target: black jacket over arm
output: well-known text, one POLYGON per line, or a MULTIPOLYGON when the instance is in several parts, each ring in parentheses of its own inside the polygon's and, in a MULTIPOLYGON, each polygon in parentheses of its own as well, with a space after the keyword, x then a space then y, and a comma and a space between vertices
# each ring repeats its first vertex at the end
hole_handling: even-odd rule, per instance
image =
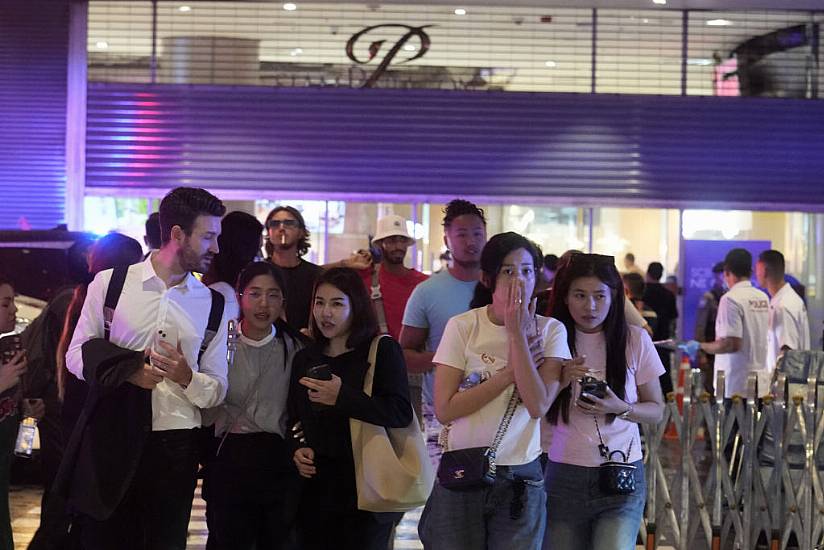
POLYGON ((122 499, 138 466, 144 443, 152 427, 151 391, 128 383, 126 379, 144 365, 143 352, 121 348, 102 338, 88 340, 82 347, 84 377, 89 385, 89 394, 69 442, 55 482, 55 492, 66 500, 71 511, 85 514, 97 520, 108 519, 122 499))

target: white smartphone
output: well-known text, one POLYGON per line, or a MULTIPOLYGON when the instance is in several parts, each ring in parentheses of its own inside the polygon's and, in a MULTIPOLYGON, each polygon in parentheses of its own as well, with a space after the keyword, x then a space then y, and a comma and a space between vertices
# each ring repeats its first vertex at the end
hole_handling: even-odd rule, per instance
MULTIPOLYGON (((156 330, 152 347, 153 351, 157 354, 167 356, 168 352, 159 343, 163 341, 174 348, 177 348, 178 342, 178 331, 176 325, 165 325, 165 326, 156 330)), ((154 367, 163 369, 160 365, 154 365, 154 367)))

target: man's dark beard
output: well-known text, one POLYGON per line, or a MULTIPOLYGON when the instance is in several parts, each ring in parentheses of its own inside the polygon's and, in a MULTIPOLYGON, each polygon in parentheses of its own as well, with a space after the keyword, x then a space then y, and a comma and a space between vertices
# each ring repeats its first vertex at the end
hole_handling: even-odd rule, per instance
POLYGON ((203 267, 203 257, 195 253, 194 250, 185 243, 186 245, 178 250, 178 259, 182 269, 189 271, 203 273, 208 270, 208 266, 203 267))
POLYGON ((383 255, 385 261, 390 264, 395 265, 403 265, 406 253, 404 252, 402 255, 398 253, 389 254, 385 253, 383 255), (393 258, 393 256, 397 256, 397 258, 393 258))

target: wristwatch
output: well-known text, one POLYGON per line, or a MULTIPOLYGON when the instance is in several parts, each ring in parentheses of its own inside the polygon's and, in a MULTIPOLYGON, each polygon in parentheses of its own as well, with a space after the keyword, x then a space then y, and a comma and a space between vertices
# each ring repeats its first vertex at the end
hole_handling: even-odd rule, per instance
POLYGON ((617 416, 621 419, 624 420, 629 420, 629 415, 632 414, 633 410, 633 406, 631 404, 627 403, 627 408, 624 412, 617 416))

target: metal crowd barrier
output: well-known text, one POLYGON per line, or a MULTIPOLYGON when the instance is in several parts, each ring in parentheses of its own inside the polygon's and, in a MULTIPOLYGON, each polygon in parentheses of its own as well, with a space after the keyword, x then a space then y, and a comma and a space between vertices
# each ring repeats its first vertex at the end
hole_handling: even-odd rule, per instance
POLYGON ((644 526, 640 529, 647 549, 652 550, 662 543, 680 550, 762 549, 779 550, 798 548, 802 550, 824 549, 824 447, 824 352, 787 352, 778 365, 771 395, 756 400, 756 375, 750 374, 747 394, 724 401, 724 375, 720 372, 716 384, 716 397, 704 391, 700 371, 682 365, 684 385, 683 403, 679 405, 674 394, 668 395, 663 419, 658 425, 644 426, 646 445, 645 457, 648 489, 644 526))

